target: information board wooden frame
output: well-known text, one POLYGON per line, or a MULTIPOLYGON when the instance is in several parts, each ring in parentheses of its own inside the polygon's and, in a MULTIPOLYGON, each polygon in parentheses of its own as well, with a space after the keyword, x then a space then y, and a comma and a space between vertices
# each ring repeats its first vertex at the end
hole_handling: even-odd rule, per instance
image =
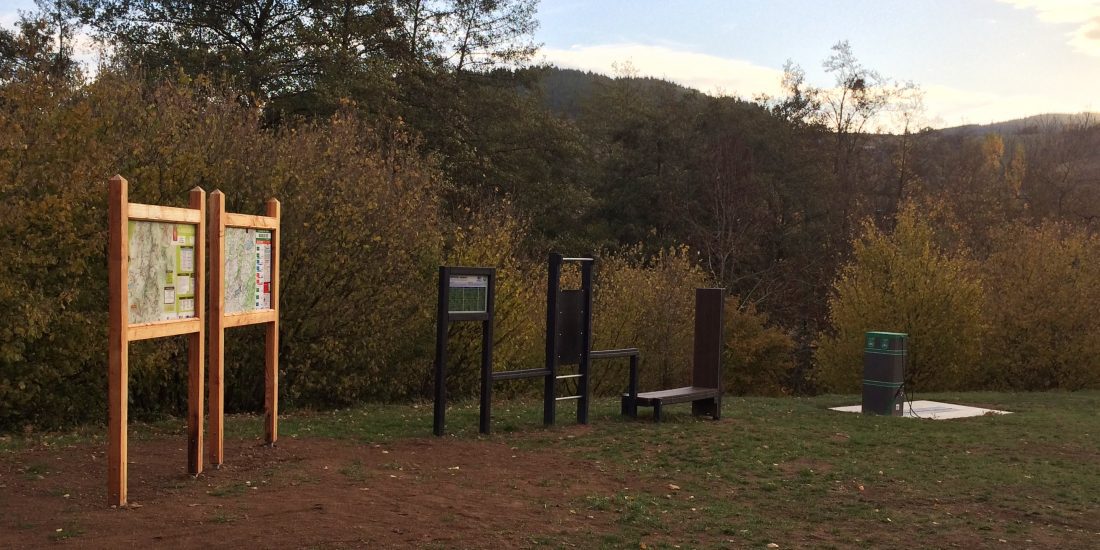
POLYGON ((266 217, 225 212, 225 195, 218 189, 210 195, 209 223, 211 228, 209 235, 211 291, 209 326, 210 337, 209 402, 209 461, 216 467, 220 467, 224 458, 224 336, 226 328, 257 324, 266 324, 265 355, 265 442, 273 446, 277 439, 278 397, 279 280, 281 203, 276 199, 268 199, 266 206, 266 217), (231 313, 226 313, 225 248, 226 231, 228 227, 271 231, 270 309, 231 313))
POLYGON ((138 340, 188 334, 188 473, 196 475, 202 472, 205 325, 204 320, 206 192, 197 186, 189 192, 189 209, 133 203, 129 202, 128 181, 119 174, 109 179, 108 223, 109 227, 108 276, 109 282, 108 373, 108 505, 123 506, 127 505, 128 457, 128 360, 129 342, 138 340), (189 318, 137 324, 129 323, 128 271, 129 267, 129 224, 131 220, 191 224, 196 226, 193 273, 194 281, 194 317, 189 318))

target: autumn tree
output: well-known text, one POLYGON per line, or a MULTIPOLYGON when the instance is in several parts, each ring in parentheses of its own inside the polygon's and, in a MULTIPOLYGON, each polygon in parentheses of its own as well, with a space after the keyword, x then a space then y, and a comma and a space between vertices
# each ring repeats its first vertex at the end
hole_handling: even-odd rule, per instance
POLYGON ((1100 318, 1095 314, 1100 307, 1100 238, 1066 223, 1047 222, 1035 229, 1018 224, 1006 226, 998 232, 994 251, 982 267, 986 287, 987 303, 985 308, 989 332, 982 376, 984 386, 1018 390, 1080 389, 1100 387, 1100 318))
POLYGON ((908 333, 910 340, 905 380, 910 390, 927 391, 965 388, 973 383, 981 348, 983 295, 980 282, 973 273, 970 261, 962 254, 946 252, 936 245, 933 229, 912 204, 906 204, 898 213, 894 228, 890 233, 878 229, 871 220, 864 220, 861 236, 853 242, 853 258, 838 272, 829 301, 830 330, 821 335, 816 356, 818 381, 823 390, 838 392, 858 392, 862 373, 863 337, 866 331, 884 330, 908 333))

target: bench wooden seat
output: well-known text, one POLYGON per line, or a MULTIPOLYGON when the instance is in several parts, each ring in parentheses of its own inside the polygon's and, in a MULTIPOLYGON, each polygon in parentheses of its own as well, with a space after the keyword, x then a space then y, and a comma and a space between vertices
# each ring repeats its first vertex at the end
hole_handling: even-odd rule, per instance
POLYGON ((636 398, 638 405, 645 406, 649 406, 654 402, 659 402, 667 404, 688 402, 700 399, 706 399, 718 396, 720 392, 714 388, 706 388, 691 386, 678 388, 651 392, 639 393, 636 398))
POLYGON ((623 409, 635 417, 637 406, 650 406, 654 408, 653 422, 660 422, 663 405, 692 402, 692 415, 708 415, 717 420, 720 416, 722 389, 721 378, 723 342, 723 288, 707 289, 696 289, 694 352, 692 371, 692 386, 640 393, 635 396, 623 395, 623 409))

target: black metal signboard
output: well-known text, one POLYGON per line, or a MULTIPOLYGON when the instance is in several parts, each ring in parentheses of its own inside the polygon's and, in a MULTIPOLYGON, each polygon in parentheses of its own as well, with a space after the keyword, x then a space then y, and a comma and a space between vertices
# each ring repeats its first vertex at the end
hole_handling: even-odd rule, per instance
POLYGON ((433 433, 438 436, 443 435, 445 422, 446 402, 446 357, 449 323, 456 321, 482 321, 482 355, 481 359, 482 381, 482 397, 490 394, 486 385, 490 383, 492 368, 493 323, 496 273, 494 268, 441 266, 439 270, 437 313, 437 337, 435 367, 435 391, 433 433))

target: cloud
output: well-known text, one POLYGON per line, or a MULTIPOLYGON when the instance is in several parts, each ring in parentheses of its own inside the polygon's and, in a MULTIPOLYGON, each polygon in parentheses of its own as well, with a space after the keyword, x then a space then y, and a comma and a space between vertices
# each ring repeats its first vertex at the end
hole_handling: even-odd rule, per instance
POLYGON ((544 48, 539 52, 546 62, 560 67, 582 70, 616 76, 627 65, 640 76, 647 76, 661 78, 700 90, 711 95, 730 95, 749 98, 761 92, 773 95, 780 93, 781 70, 760 66, 744 60, 730 59, 663 46, 623 43, 616 44, 576 46, 566 49, 544 48))
POLYGON ((1100 57, 1100 1, 1096 0, 998 0, 1013 6, 1017 9, 1034 11, 1040 21, 1053 24, 1071 25, 1075 28, 1067 34, 1069 44, 1078 52, 1088 55, 1100 57))
POLYGON ((1073 113, 1093 110, 1094 105, 1069 105, 1063 100, 1053 97, 1022 94, 1000 94, 955 88, 949 86, 933 85, 922 86, 924 93, 924 102, 930 127, 946 127, 967 124, 984 124, 1048 113, 1073 113))
MULTIPOLYGON (((664 46, 624 43, 616 44, 576 46, 567 49, 545 48, 540 51, 543 61, 561 67, 589 71, 614 76, 620 73, 626 63, 637 76, 657 77, 697 89, 712 95, 734 95, 744 98, 751 98, 762 92, 776 97, 783 94, 780 85, 783 70, 753 64, 749 61, 725 58, 664 46)), ((918 124, 938 127, 995 122, 1045 113, 1080 112, 1089 110, 1096 105, 1071 105, 1052 96, 997 93, 964 89, 933 83, 922 83, 924 114, 918 124)), ((885 130, 900 128, 900 124, 887 116, 878 123, 885 130)), ((827 83, 817 82, 812 84, 821 87, 827 83)))

